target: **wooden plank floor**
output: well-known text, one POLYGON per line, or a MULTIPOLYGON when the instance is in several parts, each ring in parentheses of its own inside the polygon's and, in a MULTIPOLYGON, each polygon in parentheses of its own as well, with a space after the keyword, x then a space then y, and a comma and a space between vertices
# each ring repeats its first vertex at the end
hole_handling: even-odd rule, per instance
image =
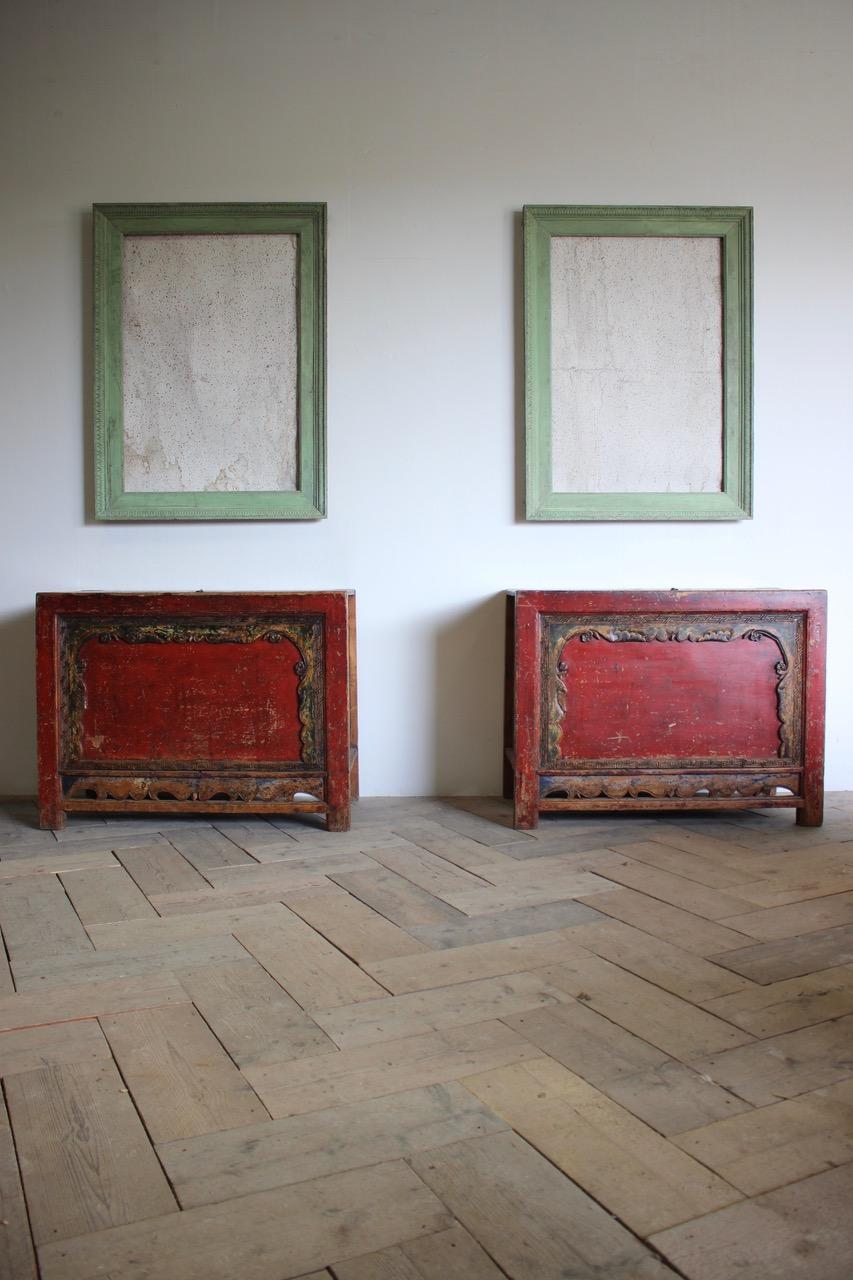
POLYGON ((533 834, 514 832, 503 800, 361 800, 350 833, 330 835, 314 820, 74 819, 58 837, 37 830, 32 804, 0 806, 0 1280, 502 1280, 734 1280, 850 1280, 853 1254, 853 793, 832 794, 822 829, 797 829, 791 811, 551 817, 533 834))

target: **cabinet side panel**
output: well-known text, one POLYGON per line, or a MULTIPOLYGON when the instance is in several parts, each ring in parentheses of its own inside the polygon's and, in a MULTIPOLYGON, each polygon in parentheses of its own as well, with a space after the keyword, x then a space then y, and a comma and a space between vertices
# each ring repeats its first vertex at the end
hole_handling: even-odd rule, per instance
POLYGON ((823 822, 825 729, 825 674, 827 610, 825 593, 817 593, 805 616, 805 641, 804 722, 803 745, 805 767, 803 781, 805 806, 797 812, 797 821, 800 825, 817 826, 823 822))
POLYGON ((36 597, 36 682, 37 704, 37 738, 40 826, 45 829, 57 828, 64 825, 58 769, 59 763, 59 738, 61 713, 58 676, 59 664, 57 615, 55 609, 43 599, 36 597))

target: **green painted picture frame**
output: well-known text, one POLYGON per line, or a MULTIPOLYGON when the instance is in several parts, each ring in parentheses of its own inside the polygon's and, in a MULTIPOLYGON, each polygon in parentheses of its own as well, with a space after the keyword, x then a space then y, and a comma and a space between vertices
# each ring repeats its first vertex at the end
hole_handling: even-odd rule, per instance
POLYGON ((97 520, 130 521, 246 520, 313 520, 326 515, 326 203, 184 203, 180 204, 97 204, 93 205, 94 263, 94 424, 95 512, 97 520), (278 489, 131 491, 125 486, 123 261, 126 237, 272 235, 295 237, 295 296, 296 338, 293 357, 295 389, 295 487, 278 489))
POLYGON ((525 376, 526 520, 535 521, 739 520, 752 516, 752 208, 744 207, 530 206, 523 210, 525 376), (555 492, 552 456, 551 255, 553 237, 712 237, 720 240, 722 357, 720 361, 721 444, 722 470, 720 490, 685 492, 555 492))

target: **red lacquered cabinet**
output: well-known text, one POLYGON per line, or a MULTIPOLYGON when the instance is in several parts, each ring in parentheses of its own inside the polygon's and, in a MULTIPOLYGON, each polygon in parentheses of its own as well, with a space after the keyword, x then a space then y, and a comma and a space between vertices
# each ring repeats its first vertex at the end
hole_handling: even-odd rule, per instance
POLYGON ((820 826, 823 808, 826 594, 822 591, 670 591, 649 592, 521 591, 508 593, 504 794, 514 800, 515 827, 534 828, 541 812, 565 810, 716 809, 793 806, 799 824, 820 826))
POLYGON ((296 593, 210 593, 179 594, 43 593, 36 600, 38 737, 40 823, 43 828, 62 828, 68 812, 325 814, 329 830, 348 830, 358 776, 354 593, 348 590, 296 593))

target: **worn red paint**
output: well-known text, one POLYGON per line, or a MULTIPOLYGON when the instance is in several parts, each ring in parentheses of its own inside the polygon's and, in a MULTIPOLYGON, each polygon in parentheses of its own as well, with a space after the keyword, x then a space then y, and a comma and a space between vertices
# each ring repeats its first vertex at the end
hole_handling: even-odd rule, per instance
POLYGON ((800 824, 817 825, 822 821, 825 675, 826 594, 821 591, 572 592, 521 591, 508 594, 504 793, 514 799, 516 827, 533 827, 544 810, 747 808, 761 806, 795 806, 800 824))
POLYGON ((80 647, 80 661, 85 670, 85 706, 82 716, 82 758, 105 764, 140 761, 189 764, 201 768, 216 768, 222 760, 273 765, 302 760, 297 695, 299 651, 287 639, 273 645, 260 638, 248 644, 127 644, 103 643, 93 636, 80 647))
POLYGON ((745 639, 726 644, 626 643, 615 646, 604 641, 584 643, 576 636, 562 649, 567 695, 561 735, 561 753, 565 758, 586 759, 721 757, 763 758, 777 754, 779 741, 776 719, 775 667, 780 655, 773 643, 754 643, 745 639))
POLYGON ((357 794, 355 603, 353 592, 330 591, 310 593, 156 594, 54 593, 37 596, 36 619, 40 821, 44 827, 61 827, 67 811, 300 813, 324 811, 330 830, 348 829, 351 799, 357 794), (316 800, 281 799, 287 780, 312 783, 316 800), (95 784, 72 797, 69 790, 84 776, 95 784), (110 777, 120 798, 105 797, 110 777), (164 786, 145 787, 152 777, 164 786))

